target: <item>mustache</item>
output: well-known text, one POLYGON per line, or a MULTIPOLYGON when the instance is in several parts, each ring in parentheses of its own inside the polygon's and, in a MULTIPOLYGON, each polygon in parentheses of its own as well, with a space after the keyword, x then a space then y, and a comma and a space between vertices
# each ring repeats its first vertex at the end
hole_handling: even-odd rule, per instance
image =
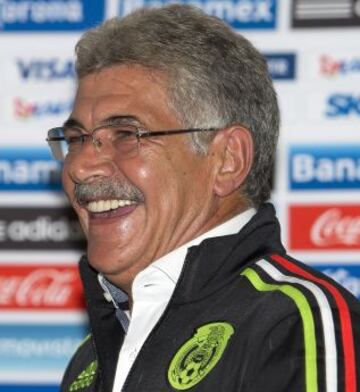
POLYGON ((110 199, 118 199, 131 200, 141 204, 145 199, 143 193, 135 186, 129 183, 122 180, 111 179, 102 179, 95 183, 87 184, 75 184, 74 194, 76 201, 81 205, 87 204, 90 201, 101 199, 107 200, 110 199))

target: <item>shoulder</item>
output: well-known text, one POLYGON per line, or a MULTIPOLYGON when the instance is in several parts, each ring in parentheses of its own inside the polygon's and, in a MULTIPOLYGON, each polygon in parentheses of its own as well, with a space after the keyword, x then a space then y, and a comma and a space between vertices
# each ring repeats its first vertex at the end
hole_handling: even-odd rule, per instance
POLYGON ((266 333, 263 337, 261 346, 262 358, 261 363, 256 359, 254 367, 261 366, 263 371, 273 372, 276 361, 282 364, 283 369, 289 366, 288 373, 294 380, 298 375, 292 374, 291 369, 302 369, 299 373, 299 385, 301 390, 303 381, 307 385, 319 386, 320 391, 338 383, 343 386, 338 390, 355 390, 357 370, 360 362, 360 303, 353 295, 332 279, 304 264, 286 255, 270 255, 249 265, 242 271, 241 275, 248 287, 256 293, 258 305, 261 309, 262 325, 267 324, 266 333), (326 373, 325 379, 320 375, 326 373))
POLYGON ((286 255, 273 254, 256 261, 242 271, 241 276, 246 280, 252 291, 256 292, 259 299, 267 306, 272 306, 275 300, 279 307, 279 317, 283 317, 287 314, 297 313, 304 324, 312 319, 318 328, 327 328, 331 325, 335 325, 348 333, 350 328, 359 328, 357 322, 360 316, 360 302, 347 290, 328 276, 286 255), (283 302, 285 308, 281 313, 283 302))
POLYGON ((62 379, 61 388, 61 392, 71 392, 79 390, 84 391, 94 391, 93 387, 97 376, 98 364, 95 353, 92 339, 92 335, 88 335, 80 345, 70 361, 62 379))

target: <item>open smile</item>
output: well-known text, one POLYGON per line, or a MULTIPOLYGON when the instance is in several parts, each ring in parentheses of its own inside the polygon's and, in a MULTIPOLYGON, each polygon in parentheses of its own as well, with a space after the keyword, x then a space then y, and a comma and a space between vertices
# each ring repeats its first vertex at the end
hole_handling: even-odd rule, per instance
POLYGON ((138 207, 139 203, 133 200, 120 199, 116 199, 104 200, 100 199, 102 200, 90 201, 83 206, 89 213, 91 221, 101 223, 103 219, 119 218, 131 213, 138 207))
POLYGON ((132 200, 114 199, 110 200, 98 200, 89 202, 86 206, 86 208, 89 212, 94 213, 100 213, 118 209, 119 208, 136 204, 136 202, 132 200))

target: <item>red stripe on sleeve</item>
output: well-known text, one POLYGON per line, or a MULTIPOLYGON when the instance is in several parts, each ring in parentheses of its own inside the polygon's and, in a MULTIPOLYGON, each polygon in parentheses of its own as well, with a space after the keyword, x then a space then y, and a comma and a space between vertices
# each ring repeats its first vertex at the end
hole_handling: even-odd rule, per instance
POLYGON ((345 382, 345 392, 357 392, 356 385, 356 372, 355 357, 353 339, 353 333, 351 319, 348 306, 342 295, 337 288, 327 281, 315 276, 284 258, 278 255, 272 255, 271 258, 286 269, 303 277, 314 282, 318 283, 326 288, 331 293, 334 298, 339 311, 342 340, 344 350, 345 382))

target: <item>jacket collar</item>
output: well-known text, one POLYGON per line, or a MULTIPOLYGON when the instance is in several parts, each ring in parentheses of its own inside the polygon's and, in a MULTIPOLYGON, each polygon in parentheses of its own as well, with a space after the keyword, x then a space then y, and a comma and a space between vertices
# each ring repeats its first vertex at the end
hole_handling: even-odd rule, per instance
POLYGON ((257 213, 253 217, 237 234, 214 238, 210 238, 205 240, 197 247, 190 248, 185 261, 185 265, 179 280, 177 289, 175 291, 173 301, 176 303, 185 303, 189 301, 199 300, 217 291, 239 277, 240 271, 253 261, 272 253, 284 254, 285 250, 280 239, 280 228, 279 223, 275 215, 275 209, 269 202, 260 207, 257 213))

